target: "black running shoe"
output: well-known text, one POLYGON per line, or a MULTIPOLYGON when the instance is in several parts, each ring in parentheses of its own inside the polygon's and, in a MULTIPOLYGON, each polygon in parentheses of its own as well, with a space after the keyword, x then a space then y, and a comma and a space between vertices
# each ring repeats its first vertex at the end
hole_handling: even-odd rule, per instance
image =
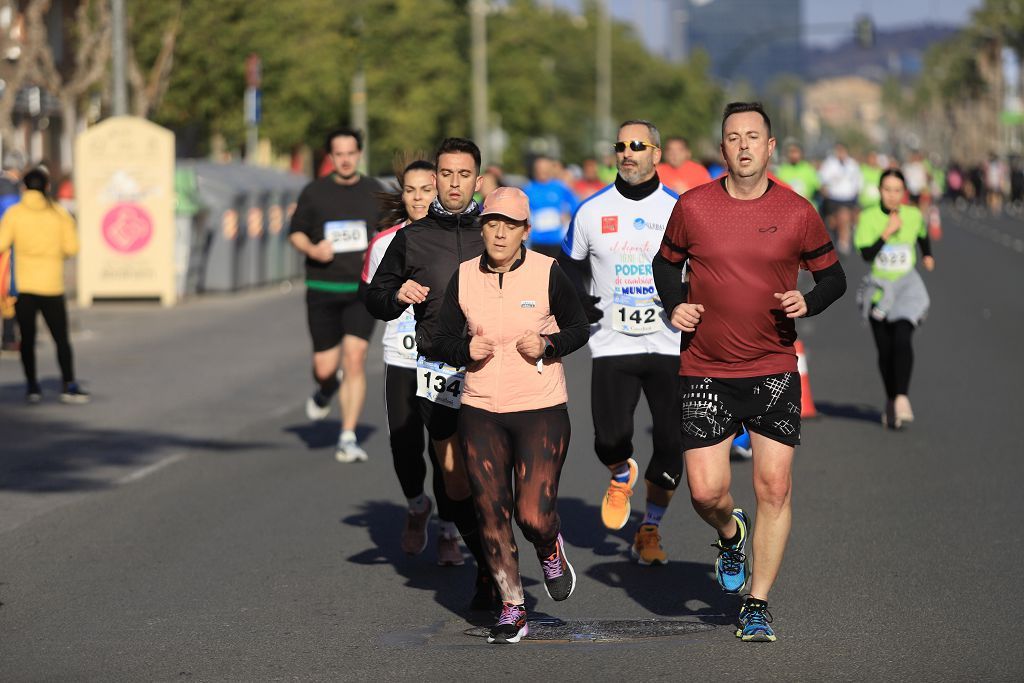
POLYGON ((556 601, 566 600, 572 593, 575 587, 576 579, 573 568, 565 556, 563 539, 559 533, 557 538, 555 552, 541 561, 544 574, 545 587, 549 597, 556 601))
POLYGON ((63 389, 60 398, 61 402, 72 404, 84 404, 89 402, 90 398, 90 394, 84 390, 80 388, 76 382, 69 382, 63 389))
POLYGON ((502 602, 492 578, 488 572, 484 571, 478 571, 475 593, 470 605, 471 609, 477 611, 495 611, 502 607, 502 602))
POLYGON ((486 642, 496 644, 504 644, 517 643, 528 634, 527 613, 524 605, 515 605, 504 603, 501 613, 497 622, 488 635, 486 642))

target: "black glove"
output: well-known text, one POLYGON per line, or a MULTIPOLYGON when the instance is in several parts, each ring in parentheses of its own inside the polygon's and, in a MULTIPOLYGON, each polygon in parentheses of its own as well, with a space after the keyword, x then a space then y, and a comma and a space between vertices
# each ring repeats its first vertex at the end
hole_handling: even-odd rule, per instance
POLYGON ((584 311, 590 325, 599 323, 603 316, 603 311, 597 308, 597 304, 601 301, 601 297, 586 295, 583 296, 584 311))

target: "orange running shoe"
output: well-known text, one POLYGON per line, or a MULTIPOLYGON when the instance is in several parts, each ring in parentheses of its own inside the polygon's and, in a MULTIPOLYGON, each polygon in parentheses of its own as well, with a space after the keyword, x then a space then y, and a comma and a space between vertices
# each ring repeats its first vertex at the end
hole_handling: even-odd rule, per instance
POLYGON ((641 565, 664 565, 668 563, 667 556, 661 545, 659 527, 651 524, 640 525, 636 533, 635 540, 631 550, 632 557, 641 565))
POLYGON ((635 459, 629 458, 627 462, 629 469, 629 479, 627 483, 618 482, 612 479, 603 499, 601 509, 602 522, 608 529, 618 530, 624 527, 630 516, 631 508, 629 499, 633 494, 633 489, 638 478, 638 467, 635 459))

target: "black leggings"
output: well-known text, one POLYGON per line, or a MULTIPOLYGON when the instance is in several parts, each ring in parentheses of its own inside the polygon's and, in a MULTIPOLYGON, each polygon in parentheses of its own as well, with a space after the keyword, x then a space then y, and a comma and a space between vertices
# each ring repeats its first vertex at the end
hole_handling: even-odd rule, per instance
POLYGON ((535 546, 538 558, 545 559, 554 552, 560 527, 557 505, 558 485, 570 438, 570 422, 567 410, 563 407, 511 413, 495 413, 463 405, 459 414, 459 432, 488 565, 503 601, 522 605, 524 597, 519 571, 518 553, 511 523, 513 514, 526 539, 535 546))
POLYGON ((26 380, 30 387, 36 386, 38 382, 35 353, 37 322, 37 313, 41 313, 50 331, 56 345, 57 359, 62 375, 62 380, 66 384, 74 381, 73 357, 69 339, 67 314, 64 295, 46 296, 20 293, 16 303, 16 316, 21 334, 21 343, 20 354, 26 380))
POLYGON ((914 326, 909 320, 898 320, 894 322, 871 320, 871 327, 878 352, 878 362, 888 399, 892 400, 898 395, 908 395, 913 363, 913 351, 911 343, 914 326))
POLYGON ((619 356, 600 357, 593 360, 592 383, 592 414, 595 432, 595 451, 600 461, 607 466, 623 462, 633 455, 634 415, 642 389, 652 414, 652 458, 645 472, 645 479, 667 490, 675 490, 680 482, 683 468, 682 444, 679 421, 680 409, 678 383, 679 357, 662 354, 635 354, 619 356))
POLYGON ((425 428, 418 406, 416 395, 416 369, 385 365, 385 402, 394 468, 404 495, 408 498, 414 498, 423 493, 426 474, 426 463, 422 453, 426 446, 432 465, 432 486, 436 501, 439 518, 444 521, 454 521, 451 501, 446 494, 442 470, 437 460, 433 444, 425 437, 425 428))

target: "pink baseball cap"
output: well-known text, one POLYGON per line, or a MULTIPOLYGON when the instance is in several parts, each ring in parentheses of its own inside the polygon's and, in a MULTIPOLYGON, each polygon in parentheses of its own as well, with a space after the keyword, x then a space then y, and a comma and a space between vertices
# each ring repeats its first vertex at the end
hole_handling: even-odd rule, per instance
POLYGON ((518 221, 525 221, 529 219, 529 202, 527 197, 521 189, 514 187, 497 187, 485 199, 481 216, 496 214, 518 221))

